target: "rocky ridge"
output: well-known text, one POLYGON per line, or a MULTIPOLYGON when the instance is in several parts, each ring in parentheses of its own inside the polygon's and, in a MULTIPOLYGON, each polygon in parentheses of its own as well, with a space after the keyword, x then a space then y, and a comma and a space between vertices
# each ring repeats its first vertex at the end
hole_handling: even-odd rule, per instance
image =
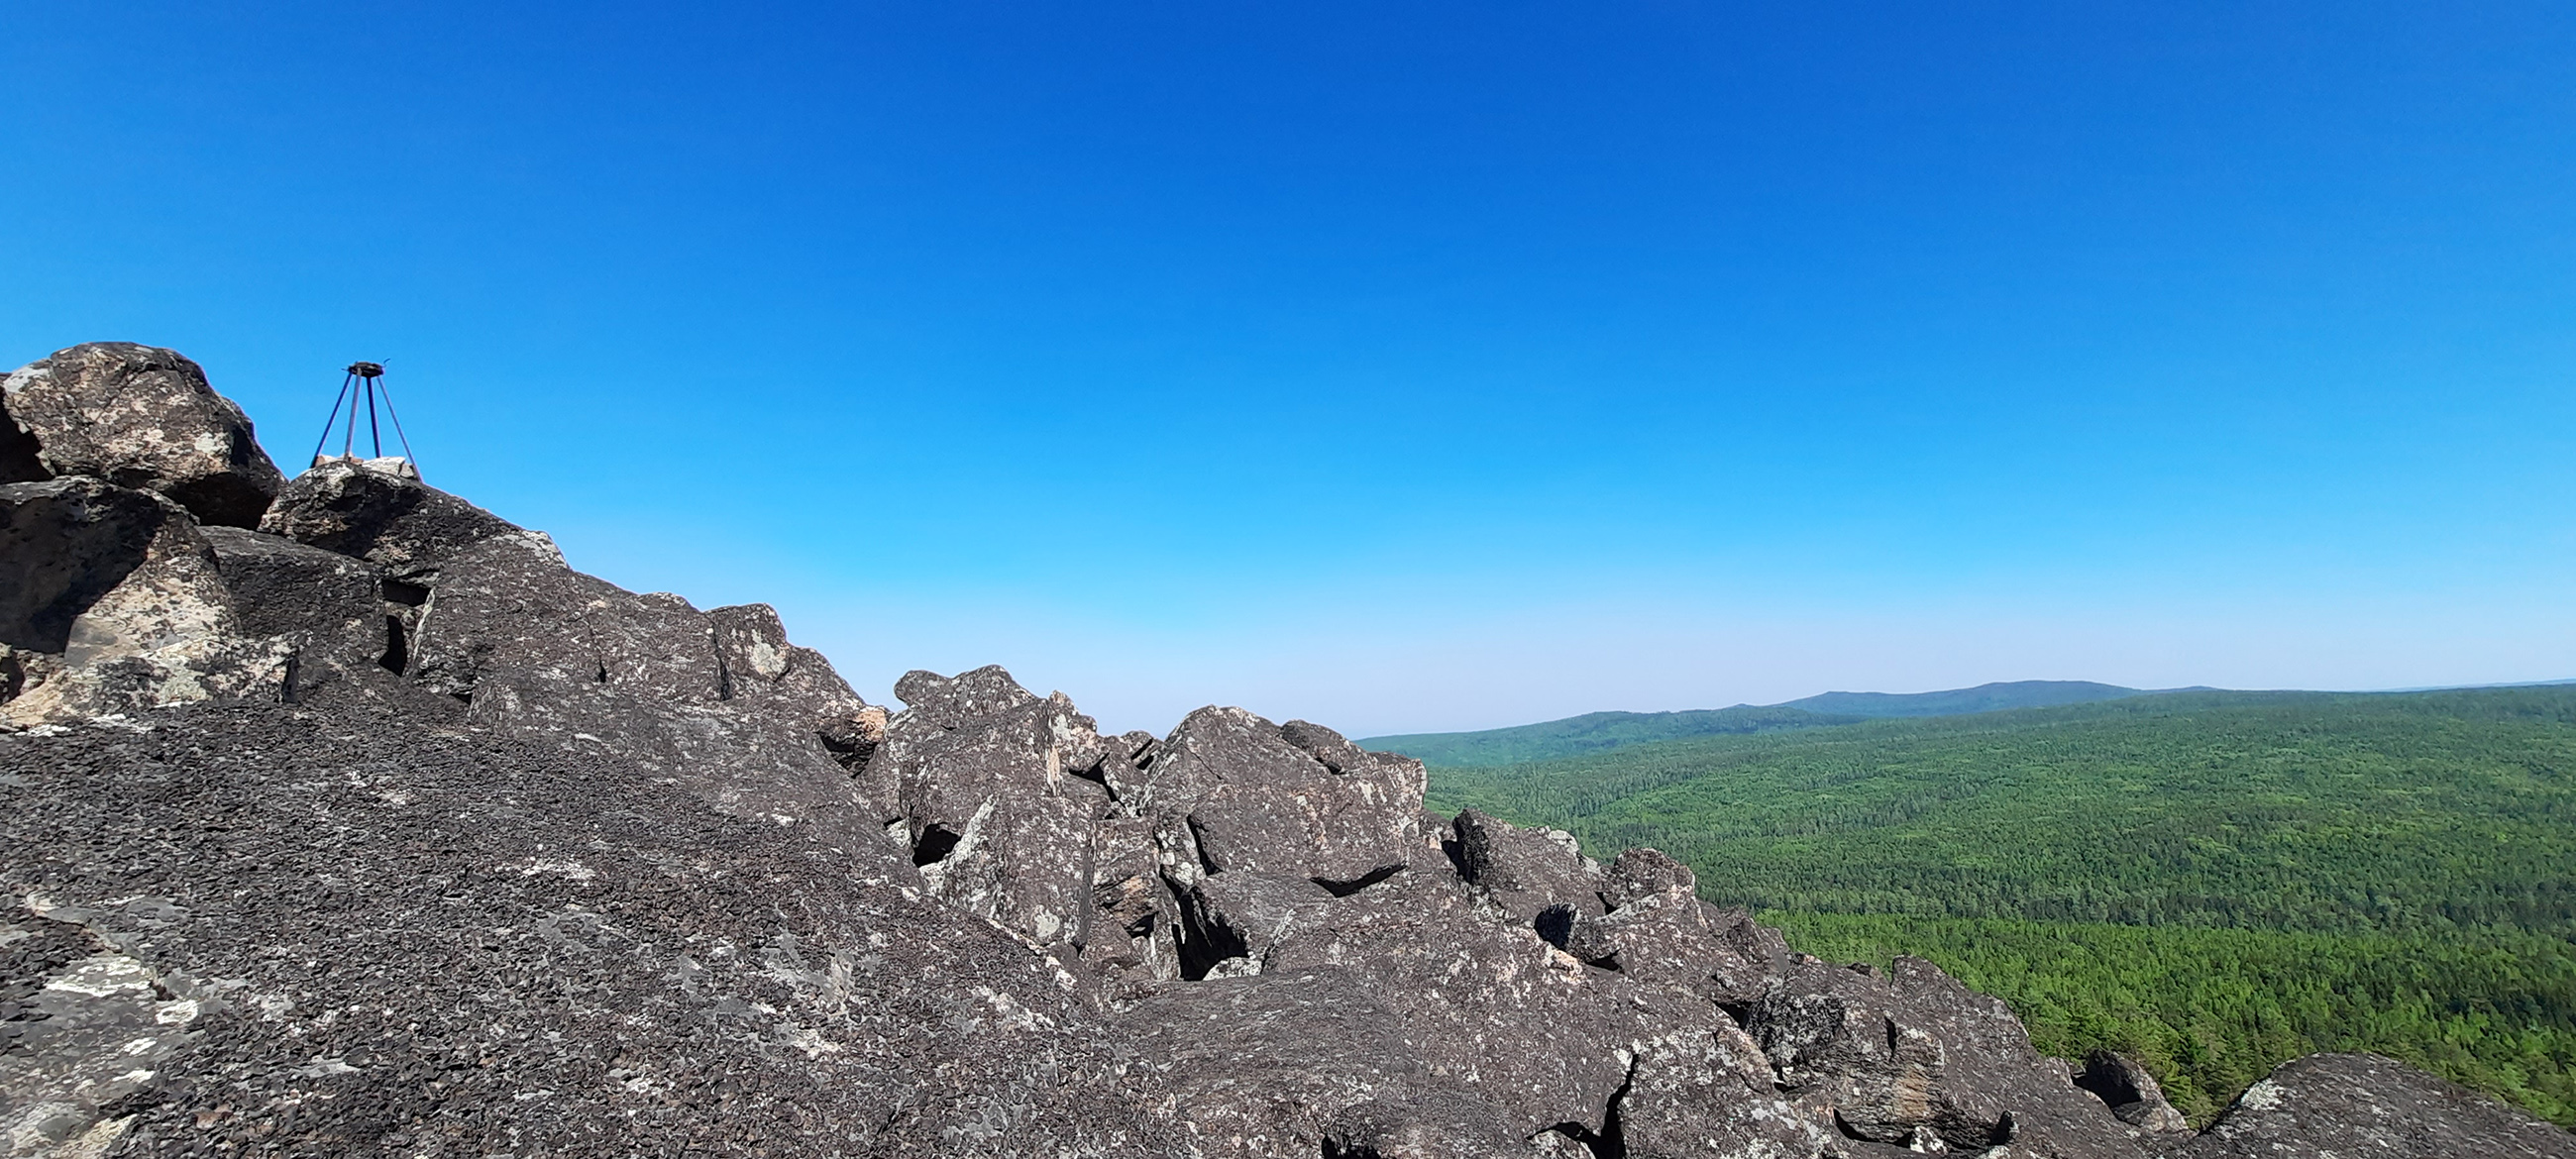
POLYGON ((104 343, 61 351, 0 383, 0 886, 0 1154, 46 1156, 208 1153, 1784 1157, 1926 1154, 2112 1159, 2284 1156, 2576 1156, 2576 1136, 2384 1058, 2321 1055, 2288 1063, 2197 1134, 2128 1059, 2042 1057, 2008 1009, 1914 958, 1883 972, 1800 956, 1747 913, 1705 902, 1691 869, 1648 849, 1597 862, 1561 833, 1424 813, 1422 767, 1314 724, 1210 706, 1164 734, 1105 735, 1063 695, 1036 696, 999 668, 903 677, 898 712, 867 704, 761 605, 704 610, 573 572, 549 540, 422 483, 399 463, 331 459, 285 481, 196 364, 168 350, 104 343))

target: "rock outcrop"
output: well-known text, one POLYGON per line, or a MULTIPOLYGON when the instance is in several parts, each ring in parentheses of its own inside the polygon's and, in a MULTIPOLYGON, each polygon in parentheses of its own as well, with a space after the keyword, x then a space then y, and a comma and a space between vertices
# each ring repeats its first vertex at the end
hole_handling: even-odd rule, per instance
POLYGON ((225 697, 277 694, 284 686, 293 655, 280 641, 246 634, 210 543, 186 511, 161 495, 114 486, 92 477, 0 485, 0 573, 9 580, 0 600, 0 724, 24 724, 132 713, 164 705, 225 697))
POLYGON ((516 538, 540 554, 559 554, 542 534, 523 530, 460 498, 424 485, 401 460, 334 457, 314 466, 286 486, 256 525, 260 531, 363 560, 401 576, 433 576, 440 563, 479 543, 496 538, 516 538))
MULTIPOLYGON (((1800 956, 1743 910, 1710 905, 1690 868, 1648 849, 1597 862, 1563 833, 1423 812, 1423 768, 1314 724, 1210 706, 1163 735, 1106 735, 1063 694, 1036 695, 999 668, 903 677, 900 712, 865 703, 765 605, 698 610, 675 595, 633 593, 570 569, 549 540, 380 463, 328 460, 275 492, 255 530, 180 499, 176 466, 127 477, 51 448, 122 439, 45 422, 24 479, 1 487, 0 737, 0 1131, 9 1154, 1087 1155, 1810 1159, 1951 1152, 2000 1159, 2215 1159, 2292 1154, 2572 1156, 2571 1135, 2382 1059, 2327 1055, 2287 1065, 2195 1136, 2136 1065, 2105 1053, 2076 1068, 2037 1054, 2013 1013, 1916 958, 1883 972, 1800 956)), ((141 372, 46 371, 58 415, 108 414, 141 372)), ((39 366, 186 366, 145 348, 81 347, 39 366)))
POLYGON ((164 495, 186 508, 201 523, 249 527, 258 522, 282 484, 280 472, 256 441, 251 423, 238 406, 212 390, 200 366, 174 351, 128 343, 89 343, 56 352, 0 378, 0 484, 80 475, 164 495))
POLYGON ((2158 1081, 2143 1067, 2127 1057, 2108 1050, 2095 1050, 2087 1056, 2083 1070, 2074 1076, 2075 1084, 2100 1098, 2121 1121, 2154 1132, 2177 1132, 2190 1130, 2187 1120, 2166 1098, 2158 1081))
POLYGON ((2481 1159, 2562 1159, 2576 1152, 2570 1133, 2533 1119, 2487 1097, 2387 1058, 2366 1054, 2320 1054, 2287 1061, 2242 1093, 2204 1134, 2174 1153, 2193 1159, 2283 1159, 2330 1156, 2475 1156, 2481 1159))

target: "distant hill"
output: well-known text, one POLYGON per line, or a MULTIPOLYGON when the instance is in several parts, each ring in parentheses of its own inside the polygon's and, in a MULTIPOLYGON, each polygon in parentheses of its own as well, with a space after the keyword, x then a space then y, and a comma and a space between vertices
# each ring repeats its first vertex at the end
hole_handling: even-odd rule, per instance
POLYGON ((1535 724, 1464 733, 1410 734, 1364 738, 1360 743, 1368 749, 1398 752, 1436 766, 1470 768, 1492 767, 1594 753, 1628 745, 1694 737, 1749 734, 1859 722, 1868 717, 1822 713, 1792 706, 1737 706, 1732 708, 1649 713, 1607 711, 1535 724))
POLYGON ((1971 688, 1918 693, 1828 692, 1778 705, 1825 714, 1879 718, 1946 716, 2095 702, 2149 694, 2149 691, 2086 681, 2029 681, 1992 682, 1971 688))
POLYGON ((1778 705, 1647 713, 1604 711, 1541 723, 1472 732, 1392 735, 1362 739, 1364 747, 1412 756, 1434 766, 1480 768, 1574 756, 1635 744, 1704 736, 1739 735, 1852 723, 1867 719, 1946 716, 2102 701, 2152 694, 2142 690, 2085 681, 2019 681, 1990 683, 1972 688, 1907 694, 1830 692, 1778 705))

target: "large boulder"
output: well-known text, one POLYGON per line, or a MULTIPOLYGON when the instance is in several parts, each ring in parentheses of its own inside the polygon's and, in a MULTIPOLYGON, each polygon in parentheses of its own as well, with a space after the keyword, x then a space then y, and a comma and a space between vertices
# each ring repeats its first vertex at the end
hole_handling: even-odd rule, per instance
POLYGON ((1514 921, 1535 925, 1547 914, 1552 940, 1562 944, 1562 930, 1579 916, 1603 914, 1604 867, 1583 853, 1572 835, 1560 829, 1523 829, 1472 808, 1461 812, 1451 823, 1451 855, 1461 875, 1514 921))
POLYGON ((291 649, 291 663, 283 679, 282 696, 299 703, 341 705, 405 703, 415 710, 443 717, 455 715, 460 706, 403 680, 426 589, 387 577, 367 562, 243 528, 203 527, 246 633, 283 640, 291 649))
POLYGON ((0 486, 0 546, 7 546, 9 588, 0 606, 0 724, 27 725, 133 712, 154 707, 246 695, 280 696, 292 649, 283 641, 246 633, 222 579, 214 552, 190 515, 165 497, 81 477, 0 486))
POLYGON ((1042 699, 1024 689, 1002 668, 991 666, 948 677, 924 671, 908 672, 895 687, 908 706, 886 723, 883 742, 858 779, 882 804, 891 832, 909 848, 927 886, 937 895, 1041 944, 1066 943, 1070 953, 1118 983, 1175 975, 1179 969, 1175 904, 1159 870, 1156 835, 1164 819, 1144 809, 1134 741, 1105 736, 1060 693, 1042 699))
POLYGON ((395 461, 330 458, 287 483, 258 525, 259 530, 337 553, 362 558, 399 577, 417 582, 434 574, 443 561, 479 543, 498 538, 516 539, 541 554, 561 555, 544 534, 519 527, 445 491, 429 487, 395 461))
POLYGON ((2010 1145, 2016 1154, 2113 1159, 2143 1157, 2142 1130, 2114 1119, 2100 1100, 2074 1086, 2062 1063, 2037 1054, 2019 1020, 1998 1000, 1970 991, 1926 960, 1901 956, 1888 976, 1868 966, 1838 967, 1800 954, 1746 1011, 1745 1024, 1773 1066, 1781 1089, 1828 1111, 1840 1131, 1858 1141, 1913 1148, 1980 1151, 2010 1145))
POLYGON ((61 653, 67 649, 75 620, 143 563, 163 525, 171 518, 169 505, 145 493, 83 477, 52 481, 0 485, 0 644, 36 652, 61 653))
POLYGON ((1060 695, 1039 700, 995 667, 947 679, 916 671, 898 684, 898 693, 921 698, 888 724, 888 741, 874 762, 893 793, 891 818, 934 894, 1043 944, 1082 937, 1091 915, 1096 830, 1115 805, 1106 786, 1082 773, 1097 766, 1106 748, 1092 723, 1060 695))
POLYGON ((822 690, 805 699, 730 696, 717 623, 674 594, 633 593, 567 568, 548 542, 516 534, 495 535, 439 558, 409 648, 407 677, 418 687, 465 704, 470 724, 538 733, 567 750, 605 751, 659 770, 731 813, 764 817, 782 825, 811 826, 818 836, 871 856, 885 844, 881 822, 860 805, 856 782, 824 741, 865 731, 867 720, 846 720, 828 730, 806 714, 826 701, 863 714, 867 707, 823 665, 805 679, 822 690))
POLYGON ((1140 807, 1176 818, 1171 839, 1190 856, 1174 858, 1187 879, 1191 862, 1207 873, 1250 871, 1307 877, 1337 889, 1354 888, 1422 858, 1422 768, 1418 761, 1383 753, 1337 768, 1313 752, 1316 730, 1307 725, 1302 746, 1281 727, 1240 708, 1205 707, 1190 714, 1157 748, 1137 795, 1140 807))
POLYGON ((280 472, 255 440, 252 424, 237 405, 212 390, 201 367, 173 350, 113 342, 76 345, 19 368, 0 383, 0 482, 83 475, 168 496, 205 524, 249 527, 257 524, 282 484, 280 472))
POLYGON ((2368 1054, 2318 1054, 2285 1062, 2240 1095, 2208 1130, 2178 1152, 2190 1159, 2284 1159, 2331 1156, 2376 1159, 2576 1159, 2576 1135, 2467 1089, 2387 1058, 2368 1054))
POLYGON ((1247 943, 1247 971, 1263 979, 1323 967, 1342 969, 1363 982, 1396 1019, 1425 1070, 1502 1109, 1502 1123, 1519 1137, 1634 1155, 1813 1154, 1821 1121, 1776 1095, 1768 1063, 1754 1041, 1716 1006, 1694 995, 1579 962, 1523 926, 1500 920, 1446 867, 1433 865, 1339 897, 1321 889, 1299 897, 1294 879, 1273 878, 1269 889, 1245 889, 1235 874, 1217 875, 1200 888, 1247 943))
POLYGON ((789 729, 808 728, 837 764, 863 780, 862 797, 873 801, 884 798, 879 782, 868 778, 875 754, 884 740, 889 714, 859 698, 819 651, 792 644, 779 614, 767 603, 718 607, 706 613, 714 633, 718 662, 718 698, 772 718, 789 729))
POLYGON ((1215 981, 1165 992, 1127 1012, 1125 1020, 1173 1090, 1198 1154, 1214 1159, 1323 1155, 1478 1159, 1531 1154, 1501 1109, 1421 1066, 1404 1023, 1379 1003, 1369 986, 1342 969, 1319 967, 1285 974, 1215 981))
POLYGON ((2083 1069, 2073 1076, 2075 1085, 2099 1097, 2121 1121, 2149 1131, 2170 1133, 2189 1131, 2188 1121, 2166 1098, 2158 1081, 2141 1065, 2120 1053, 2098 1048, 2087 1055, 2083 1069))

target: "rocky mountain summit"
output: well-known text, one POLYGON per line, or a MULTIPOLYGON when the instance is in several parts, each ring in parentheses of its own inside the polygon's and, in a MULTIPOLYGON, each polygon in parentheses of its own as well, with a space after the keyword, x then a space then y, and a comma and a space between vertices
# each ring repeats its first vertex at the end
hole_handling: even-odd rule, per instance
POLYGON ((2385 1058, 2325 1055, 2289 1062, 2196 1134, 2128 1059, 2042 1057, 2010 1010, 1914 958, 1884 972, 1802 956, 1742 910, 1708 903, 1690 869, 1650 849, 1595 861, 1563 833, 1423 812, 1423 768, 1317 725, 1210 706, 1164 734, 1105 735, 1063 695, 1035 696, 999 668, 903 677, 898 712, 867 704, 760 604, 707 610, 573 572, 548 539, 420 482, 401 462, 330 459, 286 481, 195 364, 166 349, 99 343, 64 350, 7 377, 0 450, 0 1127, 6 1155, 757 1155, 1846 1157, 1933 1153, 2067 1159, 2576 1155, 2576 1136, 2385 1058))

